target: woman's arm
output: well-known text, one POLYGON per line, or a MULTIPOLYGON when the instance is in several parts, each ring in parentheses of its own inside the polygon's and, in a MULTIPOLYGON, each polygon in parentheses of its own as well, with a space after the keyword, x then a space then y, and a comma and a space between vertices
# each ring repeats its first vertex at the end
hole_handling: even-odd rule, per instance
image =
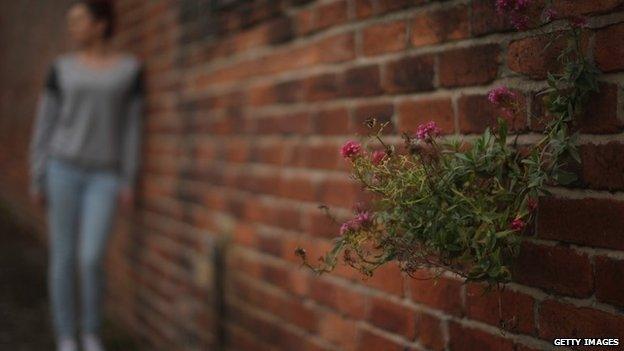
POLYGON ((142 124, 144 97, 144 68, 142 64, 137 71, 130 93, 129 102, 125 124, 122 136, 121 155, 121 187, 127 191, 134 189, 136 181, 140 160, 140 153, 142 124))
POLYGON ((61 90, 59 84, 56 65, 56 60, 49 67, 44 87, 39 96, 36 111, 34 126, 32 130, 32 135, 29 147, 30 169, 30 191, 31 195, 41 195, 44 187, 44 183, 46 175, 46 165, 48 157, 49 147, 49 142, 59 114, 61 102, 61 90))

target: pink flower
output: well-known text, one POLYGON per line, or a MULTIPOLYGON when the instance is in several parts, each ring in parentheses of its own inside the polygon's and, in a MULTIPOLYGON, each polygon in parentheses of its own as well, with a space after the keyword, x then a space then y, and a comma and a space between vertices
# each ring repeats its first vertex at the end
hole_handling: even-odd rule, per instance
POLYGON ((422 124, 417 127, 416 134, 416 138, 420 140, 424 140, 429 138, 433 138, 437 136, 441 133, 441 130, 434 121, 430 121, 430 122, 423 124, 422 124))
POLYGON ((347 232, 351 230, 356 230, 361 228, 365 228, 372 224, 372 216, 370 212, 366 211, 361 211, 356 213, 355 217, 348 220, 343 223, 340 228, 340 235, 344 235, 347 232))
POLYGON ((357 155, 361 152, 361 145, 357 142, 351 140, 349 141, 348 141, 342 146, 341 151, 341 155, 345 158, 351 158, 357 155))
POLYGON ((343 235, 348 231, 352 229, 352 226, 351 221, 347 221, 342 224, 340 228, 340 235, 343 235))
POLYGON ((525 223, 521 218, 517 217, 511 222, 510 226, 513 231, 519 231, 523 229, 525 227, 525 223))
POLYGON ((385 159, 387 155, 385 151, 377 150, 373 152, 372 157, 372 163, 376 165, 377 165, 381 164, 384 159, 385 159))
POLYGON ((500 86, 489 91, 488 96, 488 100, 493 104, 499 106, 509 106, 517 98, 517 94, 509 89, 508 87, 504 86, 500 86))
POLYGON ((496 9, 499 14, 503 14, 507 12, 517 12, 522 11, 528 8, 530 4, 531 0, 496 0, 496 9))
POLYGON ((525 15, 519 14, 514 12, 511 16, 511 20, 510 20, 513 26, 518 30, 525 30, 529 28, 529 18, 525 15))
POLYGON ((359 212, 354 219, 354 221, 358 226, 363 227, 361 226, 366 226, 371 223, 372 219, 370 212, 366 211, 362 211, 364 212, 359 212))

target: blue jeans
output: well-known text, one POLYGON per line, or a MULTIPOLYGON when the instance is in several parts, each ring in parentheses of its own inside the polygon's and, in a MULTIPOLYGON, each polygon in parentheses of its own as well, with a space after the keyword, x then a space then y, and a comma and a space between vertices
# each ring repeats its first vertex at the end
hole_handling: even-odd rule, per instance
POLYGON ((53 326, 56 337, 76 335, 76 322, 75 273, 77 268, 80 279, 82 331, 99 333, 101 322, 102 292, 105 285, 105 274, 102 264, 108 237, 111 231, 116 207, 120 179, 116 171, 84 168, 58 159, 50 158, 47 164, 46 183, 50 248, 48 272, 48 285, 53 326), (76 268, 76 257, 79 264, 76 268))

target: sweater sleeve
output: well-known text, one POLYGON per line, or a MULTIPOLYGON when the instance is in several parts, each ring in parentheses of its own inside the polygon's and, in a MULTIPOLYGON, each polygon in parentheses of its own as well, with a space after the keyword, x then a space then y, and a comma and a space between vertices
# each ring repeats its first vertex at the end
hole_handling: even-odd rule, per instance
POLYGON ((44 188, 46 175, 46 165, 49 153, 49 143, 59 115, 61 102, 61 94, 55 61, 49 67, 44 86, 39 95, 37 105, 34 123, 29 149, 30 183, 30 193, 37 193, 42 192, 44 188))
POLYGON ((128 102, 126 118, 122 132, 121 159, 121 185, 132 188, 136 185, 137 171, 139 167, 140 159, 141 136, 144 98, 144 66, 141 64, 137 70, 130 93, 128 102))

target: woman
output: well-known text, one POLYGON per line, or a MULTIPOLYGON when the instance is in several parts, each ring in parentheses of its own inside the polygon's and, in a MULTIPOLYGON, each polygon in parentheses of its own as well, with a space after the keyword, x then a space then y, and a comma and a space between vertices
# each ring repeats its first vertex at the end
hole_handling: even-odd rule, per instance
POLYGON ((114 51, 110 42, 113 32, 113 10, 109 2, 91 0, 74 2, 67 11, 68 31, 76 49, 56 57, 50 65, 46 82, 38 102, 37 114, 30 147, 31 195, 36 204, 46 205, 49 229, 50 246, 48 282, 52 319, 58 350, 77 351, 75 281, 74 268, 78 268, 80 287, 81 340, 83 351, 102 351, 103 347, 100 338, 102 290, 105 278, 102 268, 102 261, 118 201, 125 207, 131 206, 134 198, 133 191, 137 171, 143 98, 143 65, 134 55, 114 51))

